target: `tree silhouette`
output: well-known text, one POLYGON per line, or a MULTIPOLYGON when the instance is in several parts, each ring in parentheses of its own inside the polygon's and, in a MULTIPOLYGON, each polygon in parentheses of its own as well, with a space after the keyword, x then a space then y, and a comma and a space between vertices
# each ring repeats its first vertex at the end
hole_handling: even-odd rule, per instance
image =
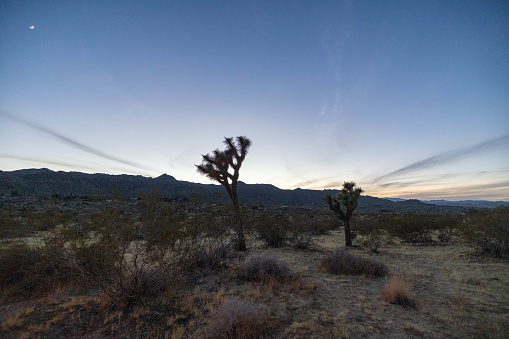
POLYGON ((202 164, 196 166, 198 172, 206 176, 210 179, 219 182, 226 190, 232 202, 235 216, 235 229, 237 233, 237 240, 235 246, 236 250, 246 250, 246 244, 240 214, 237 191, 237 186, 239 175, 239 170, 252 143, 251 140, 244 136, 238 136, 234 142, 233 137, 225 138, 224 143, 227 148, 223 151, 216 149, 210 154, 203 155, 202 164))
POLYGON ((338 215, 339 219, 343 221, 345 230, 345 240, 347 248, 352 246, 352 241, 349 222, 353 215, 353 212, 358 205, 358 201, 363 190, 359 187, 354 187, 357 185, 353 182, 344 182, 342 190, 334 197, 327 195, 324 197, 324 201, 328 204, 330 209, 338 215), (342 211, 341 204, 346 208, 346 211, 342 211))

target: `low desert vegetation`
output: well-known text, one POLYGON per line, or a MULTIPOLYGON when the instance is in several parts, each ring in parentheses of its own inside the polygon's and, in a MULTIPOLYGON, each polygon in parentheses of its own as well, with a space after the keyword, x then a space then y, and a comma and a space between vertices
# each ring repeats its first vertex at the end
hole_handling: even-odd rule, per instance
POLYGON ((411 293, 411 285, 409 281, 405 277, 397 275, 392 275, 387 281, 381 292, 381 293, 385 300, 391 303, 411 308, 416 308, 418 304, 414 297, 411 293))
POLYGON ((240 339, 257 338, 270 336, 273 325, 271 322, 266 306, 261 304, 250 303, 240 299, 230 299, 224 301, 214 312, 206 328, 205 333, 205 338, 229 338, 240 339))
POLYGON ((337 228, 337 221, 327 216, 317 216, 305 211, 280 211, 273 213, 268 212, 257 217, 252 223, 252 229, 260 240, 264 241, 267 246, 276 248, 287 246, 292 246, 298 249, 314 249, 318 247, 317 237, 330 231, 337 228))
POLYGON ((509 257, 509 207, 500 206, 492 210, 487 209, 479 210, 472 209, 467 214, 460 227, 461 231, 467 239, 479 249, 482 253, 498 257, 509 257))
POLYGON ((382 263, 370 259, 354 256, 344 249, 328 255, 319 263, 319 269, 330 274, 341 275, 362 275, 378 277, 382 277, 388 275, 388 268, 382 263))
POLYGON ((65 266, 56 253, 43 246, 31 246, 22 241, 15 241, 0 249, 0 286, 1 296, 0 300, 9 301, 16 301, 45 295, 48 291, 57 290, 63 285, 72 285, 73 281, 70 270, 65 266))
POLYGON ((238 274, 239 278, 250 281, 259 281, 267 283, 270 283, 274 281, 279 282, 285 282, 294 279, 295 277, 286 263, 274 257, 268 256, 255 256, 257 257, 252 257, 245 262, 238 274))
POLYGON ((0 217, 0 337, 250 338, 327 337, 332 334, 337 337, 478 337, 503 336, 508 323, 506 306, 509 301, 508 224, 509 208, 471 210, 463 214, 357 214, 349 220, 351 246, 345 247, 345 235, 341 220, 324 205, 320 207, 250 208, 239 204, 239 216, 235 214, 232 206, 191 201, 182 202, 160 198, 153 192, 135 200, 115 197, 85 201, 77 209, 69 201, 55 197, 29 207, 1 209, 0 217), (247 251, 237 251, 239 243, 238 217, 242 220, 243 234, 247 251))

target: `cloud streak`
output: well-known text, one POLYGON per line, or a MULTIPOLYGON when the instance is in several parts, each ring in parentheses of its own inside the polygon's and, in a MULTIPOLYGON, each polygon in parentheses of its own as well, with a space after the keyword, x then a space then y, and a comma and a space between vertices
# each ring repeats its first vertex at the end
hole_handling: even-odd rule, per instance
POLYGON ((443 153, 430 157, 424 159, 379 177, 375 179, 375 182, 379 182, 383 180, 418 171, 423 169, 427 169, 443 165, 473 155, 493 150, 500 147, 509 145, 509 134, 497 138, 488 140, 469 147, 453 151, 443 153))
POLYGON ((8 119, 30 127, 47 134, 52 136, 59 140, 63 143, 80 150, 93 155, 112 161, 140 169, 147 170, 153 170, 145 166, 131 161, 130 161, 111 155, 105 153, 101 151, 85 145, 79 142, 61 134, 52 130, 42 126, 26 120, 1 112, 0 111, 0 115, 8 119))
POLYGON ((96 169, 88 166, 80 165, 78 165, 80 166, 62 162, 58 162, 45 160, 38 158, 23 157, 6 154, 0 154, 0 158, 8 159, 12 159, 25 161, 38 163, 54 165, 67 167, 71 168, 82 169, 94 170, 96 169))

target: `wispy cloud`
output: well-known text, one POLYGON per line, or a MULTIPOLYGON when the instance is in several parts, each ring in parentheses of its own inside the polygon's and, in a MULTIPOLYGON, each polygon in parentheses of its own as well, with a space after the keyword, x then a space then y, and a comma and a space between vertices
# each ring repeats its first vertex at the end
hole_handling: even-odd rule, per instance
POLYGON ((396 177, 418 171, 423 169, 427 169, 447 164, 467 157, 496 149, 502 146, 509 146, 509 134, 497 138, 488 140, 469 147, 453 151, 446 152, 429 157, 379 177, 375 179, 375 182, 379 182, 383 180, 392 179, 396 177))
POLYGON ((23 157, 6 154, 0 154, 0 158, 7 159, 12 159, 25 161, 30 162, 45 164, 60 166, 71 168, 80 169, 94 170, 96 169, 91 167, 85 166, 80 164, 80 166, 67 163, 48 160, 40 159, 42 158, 28 157, 23 157))
POLYGON ((52 136, 63 143, 80 150, 93 155, 112 161, 140 169, 147 170, 153 170, 146 166, 111 155, 105 153, 99 150, 95 149, 61 134, 48 128, 12 115, 0 112, 0 116, 16 122, 20 123, 52 136))
POLYGON ((509 187, 509 181, 505 180, 501 180, 490 183, 485 183, 473 185, 454 185, 453 187, 447 186, 441 188, 431 187, 427 189, 423 189, 418 192, 414 190, 404 191, 399 191, 395 196, 408 199, 413 198, 426 200, 439 199, 466 200, 475 200, 479 199, 497 201, 505 201, 509 200, 509 196, 506 191, 509 187))

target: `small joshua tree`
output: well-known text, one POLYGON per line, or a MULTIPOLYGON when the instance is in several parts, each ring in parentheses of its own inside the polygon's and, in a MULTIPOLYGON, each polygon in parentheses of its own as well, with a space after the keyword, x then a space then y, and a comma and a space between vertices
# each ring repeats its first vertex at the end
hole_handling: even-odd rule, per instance
POLYGON ((246 250, 246 244, 240 214, 237 191, 237 186, 239 175, 239 171, 243 161, 252 143, 251 140, 244 136, 238 136, 234 142, 233 137, 225 138, 224 143, 227 148, 223 151, 217 149, 210 154, 203 155, 202 164, 196 166, 198 172, 206 176, 210 179, 219 182, 226 190, 232 202, 235 216, 235 227, 237 234, 237 242, 235 245, 236 250, 246 250), (230 167, 233 171, 233 174, 230 170, 230 167))
POLYGON ((344 182, 342 190, 334 197, 327 195, 324 197, 324 201, 328 204, 330 209, 335 212, 339 219, 343 221, 345 230, 345 240, 347 248, 352 246, 352 240, 349 222, 353 215, 353 212, 358 205, 358 201, 363 190, 359 187, 354 187, 357 185, 353 182, 344 182), (346 211, 342 211, 341 204, 345 207, 346 211))

